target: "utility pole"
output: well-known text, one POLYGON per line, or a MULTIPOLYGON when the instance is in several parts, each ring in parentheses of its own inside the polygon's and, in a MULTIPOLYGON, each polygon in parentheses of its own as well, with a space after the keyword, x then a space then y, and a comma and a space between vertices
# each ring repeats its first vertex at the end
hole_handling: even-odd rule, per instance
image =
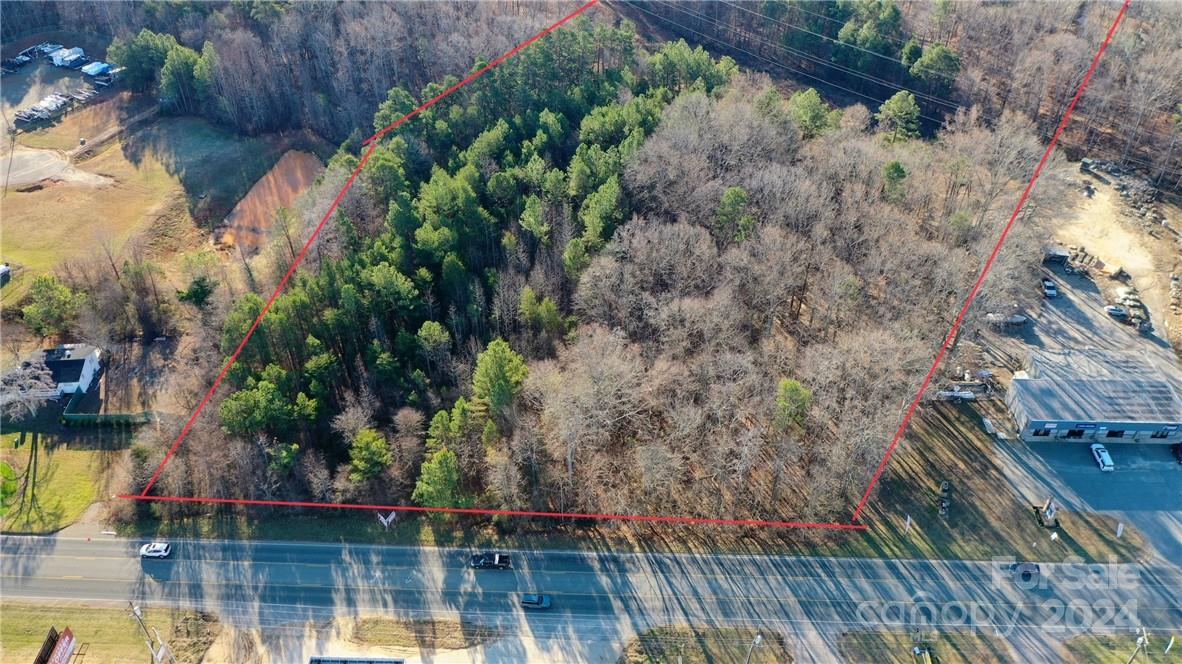
POLYGON ((1143 626, 1140 631, 1141 633, 1137 639, 1135 649, 1125 664, 1131 664, 1139 653, 1143 651, 1148 655, 1148 649, 1149 641, 1146 629, 1143 626))
POLYGON ((167 661, 171 664, 175 664, 175 659, 172 654, 171 650, 160 636, 158 631, 154 628, 150 632, 144 622, 142 612, 140 607, 129 600, 129 605, 132 613, 144 634, 146 645, 152 657, 153 664, 162 664, 167 661))
POLYGON ((752 656, 754 649, 759 646, 762 642, 762 638, 763 638, 761 633, 757 633, 753 639, 750 645, 743 664, 750 664, 750 660, 752 656))

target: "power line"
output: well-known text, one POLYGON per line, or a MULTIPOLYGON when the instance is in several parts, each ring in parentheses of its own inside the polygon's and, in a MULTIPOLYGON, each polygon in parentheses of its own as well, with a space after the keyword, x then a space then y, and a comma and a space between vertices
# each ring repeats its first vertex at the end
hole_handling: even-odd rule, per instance
MULTIPOLYGON (((694 16, 702 20, 708 20, 713 24, 730 30, 753 39, 762 44, 813 62, 880 85, 911 93, 919 98, 954 109, 959 109, 963 106, 944 98, 914 90, 903 85, 885 80, 841 65, 802 51, 768 41, 756 34, 725 25, 700 13, 694 12, 694 16)), ((675 3, 652 0, 658 4, 667 5, 675 5, 675 3)), ((687 13, 689 10, 679 10, 687 13)))
MULTIPOLYGON (((879 82, 883 85, 911 92, 916 95, 942 105, 959 108, 964 108, 963 106, 946 98, 928 93, 922 93, 912 90, 901 85, 881 80, 853 70, 836 65, 832 65, 844 70, 853 75, 879 82)), ((717 0, 718 3, 752 14, 776 23, 790 27, 797 27, 790 23, 776 19, 724 0, 717 0)), ((817 57, 763 39, 753 33, 743 32, 765 45, 787 52, 797 53, 799 57, 813 58, 817 57)), ((1147 134, 1160 138, 1164 136, 1160 133, 1145 129, 1109 122, 1109 126, 1117 127, 1121 129, 1143 131, 1147 134)), ((874 52, 830 38, 824 37, 836 44, 865 51, 874 54, 874 52)), ((955 82, 957 76, 939 72, 932 73, 947 78, 951 81, 955 82)), ((892 58, 886 59, 901 65, 901 61, 892 58)), ((703 15, 698 15, 699 18, 710 18, 703 15)), ((734 31, 738 29, 725 26, 734 31)), ((988 118, 993 122, 997 118, 988 118)), ((688 12, 688 10, 679 10, 683 12, 688 12)), ((714 21, 716 25, 723 25, 714 21)), ((825 64, 824 60, 820 61, 825 64)))
MULTIPOLYGON (((773 22, 823 39, 842 47, 852 49, 901 65, 901 61, 896 58, 830 37, 823 34, 814 32, 788 22, 773 18, 738 5, 722 0, 715 0, 720 4, 752 14, 773 22)), ((934 72, 948 78, 954 82, 956 77, 942 72, 934 72)))
MULTIPOLYGON (((653 12, 630 0, 621 0, 626 4, 654 17, 678 27, 690 33, 715 42, 798 75, 812 79, 831 87, 865 98, 878 104, 882 104, 886 101, 839 85, 817 76, 813 75, 780 62, 746 50, 723 41, 715 37, 698 32, 684 25, 653 12)), ((943 120, 920 114, 919 117, 939 125, 943 124, 943 120)))
MULTIPOLYGON (((885 100, 839 85, 828 80, 793 67, 784 63, 750 51, 721 39, 717 36, 704 34, 685 25, 648 9, 633 0, 620 0, 625 4, 694 35, 716 43, 790 72, 819 82, 832 88, 838 89, 874 102, 881 105, 885 100)), ((1121 161, 1140 165, 1152 172, 1167 173, 1171 175, 1182 174, 1182 169, 1173 169, 1131 156, 1126 156, 1121 161)), ((919 117, 938 126, 944 125, 946 121, 919 113, 919 117)), ((999 116, 991 116, 979 110, 979 116, 991 123, 997 123, 999 116)), ((958 105, 951 101, 941 99, 945 104, 959 110, 969 110, 964 106, 958 105)), ((755 37, 758 41, 782 50, 787 49, 755 37)), ((888 83, 881 83, 889 87, 894 87, 904 91, 910 91, 903 87, 888 83)), ((1160 134, 1135 128, 1143 133, 1160 137, 1160 134)), ((1127 126, 1109 123, 1109 126, 1131 129, 1127 126)), ((677 9, 684 14, 690 14, 687 10, 677 9)), ((699 17, 709 20, 716 25, 720 25, 707 17, 699 17)), ((659 0, 653 0, 658 3, 667 4, 659 0)))

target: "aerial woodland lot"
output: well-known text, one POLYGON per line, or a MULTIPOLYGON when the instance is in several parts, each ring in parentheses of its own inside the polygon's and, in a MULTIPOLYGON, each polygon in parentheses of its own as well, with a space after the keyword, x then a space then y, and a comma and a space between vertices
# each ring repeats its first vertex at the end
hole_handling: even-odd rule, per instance
MULTIPOLYGON (((1058 121, 1070 72, 1087 61, 1112 16, 1091 5, 1080 20, 1038 4, 1044 28, 1028 26, 1015 11, 975 6, 897 9, 877 15, 835 5, 831 23, 871 23, 912 66, 881 71, 835 33, 814 46, 852 77, 873 69, 896 89, 867 83, 868 101, 821 84, 809 89, 751 56, 772 54, 778 23, 722 6, 709 20, 746 24, 757 41, 730 49, 726 30, 700 49, 669 7, 647 15, 622 6, 576 20, 384 137, 154 487, 162 495, 810 521, 848 521, 909 400, 1058 121), (975 56, 996 47, 969 28, 1000 23, 1022 26, 1014 35, 1035 53, 1054 38, 1071 41, 1072 58, 1047 71, 975 56)), ((4 48, 73 37, 88 19, 109 27, 114 37, 88 37, 87 50, 128 67, 120 85, 50 124, 21 129, 6 157, 30 176, 6 190, 3 257, 15 270, 3 292, 5 337, 18 342, 4 362, 53 341, 88 340, 112 351, 99 408, 152 411, 154 422, 128 434, 91 482, 117 493, 140 491, 363 153, 360 140, 437 94, 480 59, 501 51, 570 9, 550 2, 539 10, 369 5, 330 28, 368 67, 352 68, 334 50, 294 68, 283 46, 336 10, 311 6, 249 16, 233 5, 162 7, 79 5, 75 16, 28 4, 16 18, 47 31, 7 42, 4 48), (375 52, 345 27, 356 21, 398 34, 450 23, 474 35, 462 49, 436 29, 421 43, 375 52), (336 75, 357 70, 376 77, 364 86, 333 86, 336 75), (63 315, 47 323, 24 314, 47 300, 63 315)), ((869 504, 866 532, 843 535, 706 529, 684 538, 682 530, 447 516, 409 520, 388 532, 362 518, 327 514, 305 529, 283 512, 111 501, 106 516, 124 532, 211 532, 321 538, 524 541, 560 530, 572 543, 593 532, 618 541, 667 539, 679 546, 784 547, 856 554, 971 557, 1042 554, 1027 497, 1004 489, 1005 471, 973 409, 924 403, 869 504), (951 517, 933 513, 943 480, 956 487, 951 517)), ((1072 158, 1117 147, 1165 192, 1176 186, 1169 95, 1107 65, 1099 70, 960 332, 969 341, 990 312, 1038 309, 1041 245, 1051 235, 1127 266, 1167 322, 1168 277, 1178 254, 1174 235, 1123 219, 1111 189, 1083 202, 1072 158), (1143 93, 1139 128, 1109 98, 1143 93)), ((1066 514, 1062 549, 1086 557, 1136 559, 1151 547, 1133 527, 1117 542, 1111 515, 1066 514)), ((1112 55, 1113 62, 1169 63, 1167 6, 1129 16, 1147 38, 1112 55)), ((5 78, 5 107, 25 105, 70 76, 41 61, 5 78)), ((970 342, 955 346, 938 381, 958 365, 992 367, 970 342)), ((45 446, 75 452, 71 432, 46 431, 45 446)), ((28 453, 12 451, 17 474, 28 453)))

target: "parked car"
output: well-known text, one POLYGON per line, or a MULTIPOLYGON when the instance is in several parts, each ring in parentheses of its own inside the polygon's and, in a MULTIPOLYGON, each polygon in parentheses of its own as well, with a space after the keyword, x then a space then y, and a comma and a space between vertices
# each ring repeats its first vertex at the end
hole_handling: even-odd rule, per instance
POLYGON ((1106 448, 1102 444, 1096 443, 1090 446, 1091 452, 1101 471, 1106 472, 1114 471, 1114 465, 1110 455, 1106 448))
POLYGON ((1014 580, 1026 583, 1030 583, 1038 580, 1040 573, 1040 568, 1037 563, 1027 562, 1017 562, 1009 564, 1007 568, 1014 580))
POLYGON ((526 609, 533 610, 545 610, 551 608, 551 596, 542 594, 523 594, 520 601, 521 606, 526 609))
POLYGON ((1104 308, 1106 313, 1110 316, 1117 319, 1123 319, 1128 316, 1128 312, 1124 307, 1113 305, 1109 305, 1104 308))
POLYGON ((472 555, 469 560, 469 566, 474 569, 512 569, 511 559, 508 554, 491 552, 485 552, 472 555))
POLYGON ((996 327, 1001 328, 1019 327, 1023 326, 1028 322, 1028 318, 1020 314, 1005 315, 1001 314, 992 313, 985 316, 988 323, 996 327))
POLYGON ((1052 298, 1057 298, 1058 296, 1057 285, 1050 279, 1044 277, 1041 281, 1041 286, 1045 297, 1052 298))
POLYGON ((1182 464, 1182 443, 1171 445, 1171 450, 1176 460, 1180 464, 1182 464))
POLYGON ((171 553, 171 548, 170 544, 163 542, 153 542, 142 546, 139 550, 139 556, 142 558, 167 558, 171 553))

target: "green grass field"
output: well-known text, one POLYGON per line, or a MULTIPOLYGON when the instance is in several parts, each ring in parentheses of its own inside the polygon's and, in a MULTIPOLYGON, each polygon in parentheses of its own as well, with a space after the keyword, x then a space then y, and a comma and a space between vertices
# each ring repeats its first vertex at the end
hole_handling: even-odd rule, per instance
MULTIPOLYGON (((126 664, 151 661, 141 632, 128 607, 99 607, 81 608, 65 604, 53 605, 5 600, 0 603, 0 660, 7 662, 30 662, 36 656, 50 625, 60 630, 69 626, 81 648, 85 643, 85 656, 77 660, 89 664, 126 664)), ((194 664, 200 661, 221 628, 213 617, 187 611, 175 612, 163 609, 147 609, 144 613, 145 622, 167 638, 179 662, 194 664)))
POLYGON ((32 533, 47 533, 54 532, 76 521, 91 503, 100 498, 111 466, 122 452, 99 445, 87 444, 73 449, 65 440, 49 435, 39 436, 35 479, 30 487, 24 476, 29 467, 33 449, 33 435, 27 435, 25 444, 15 449, 13 445, 15 434, 5 433, 0 451, 0 460, 12 467, 14 478, 5 482, 16 484, 0 506, 0 528, 5 532, 32 533))

